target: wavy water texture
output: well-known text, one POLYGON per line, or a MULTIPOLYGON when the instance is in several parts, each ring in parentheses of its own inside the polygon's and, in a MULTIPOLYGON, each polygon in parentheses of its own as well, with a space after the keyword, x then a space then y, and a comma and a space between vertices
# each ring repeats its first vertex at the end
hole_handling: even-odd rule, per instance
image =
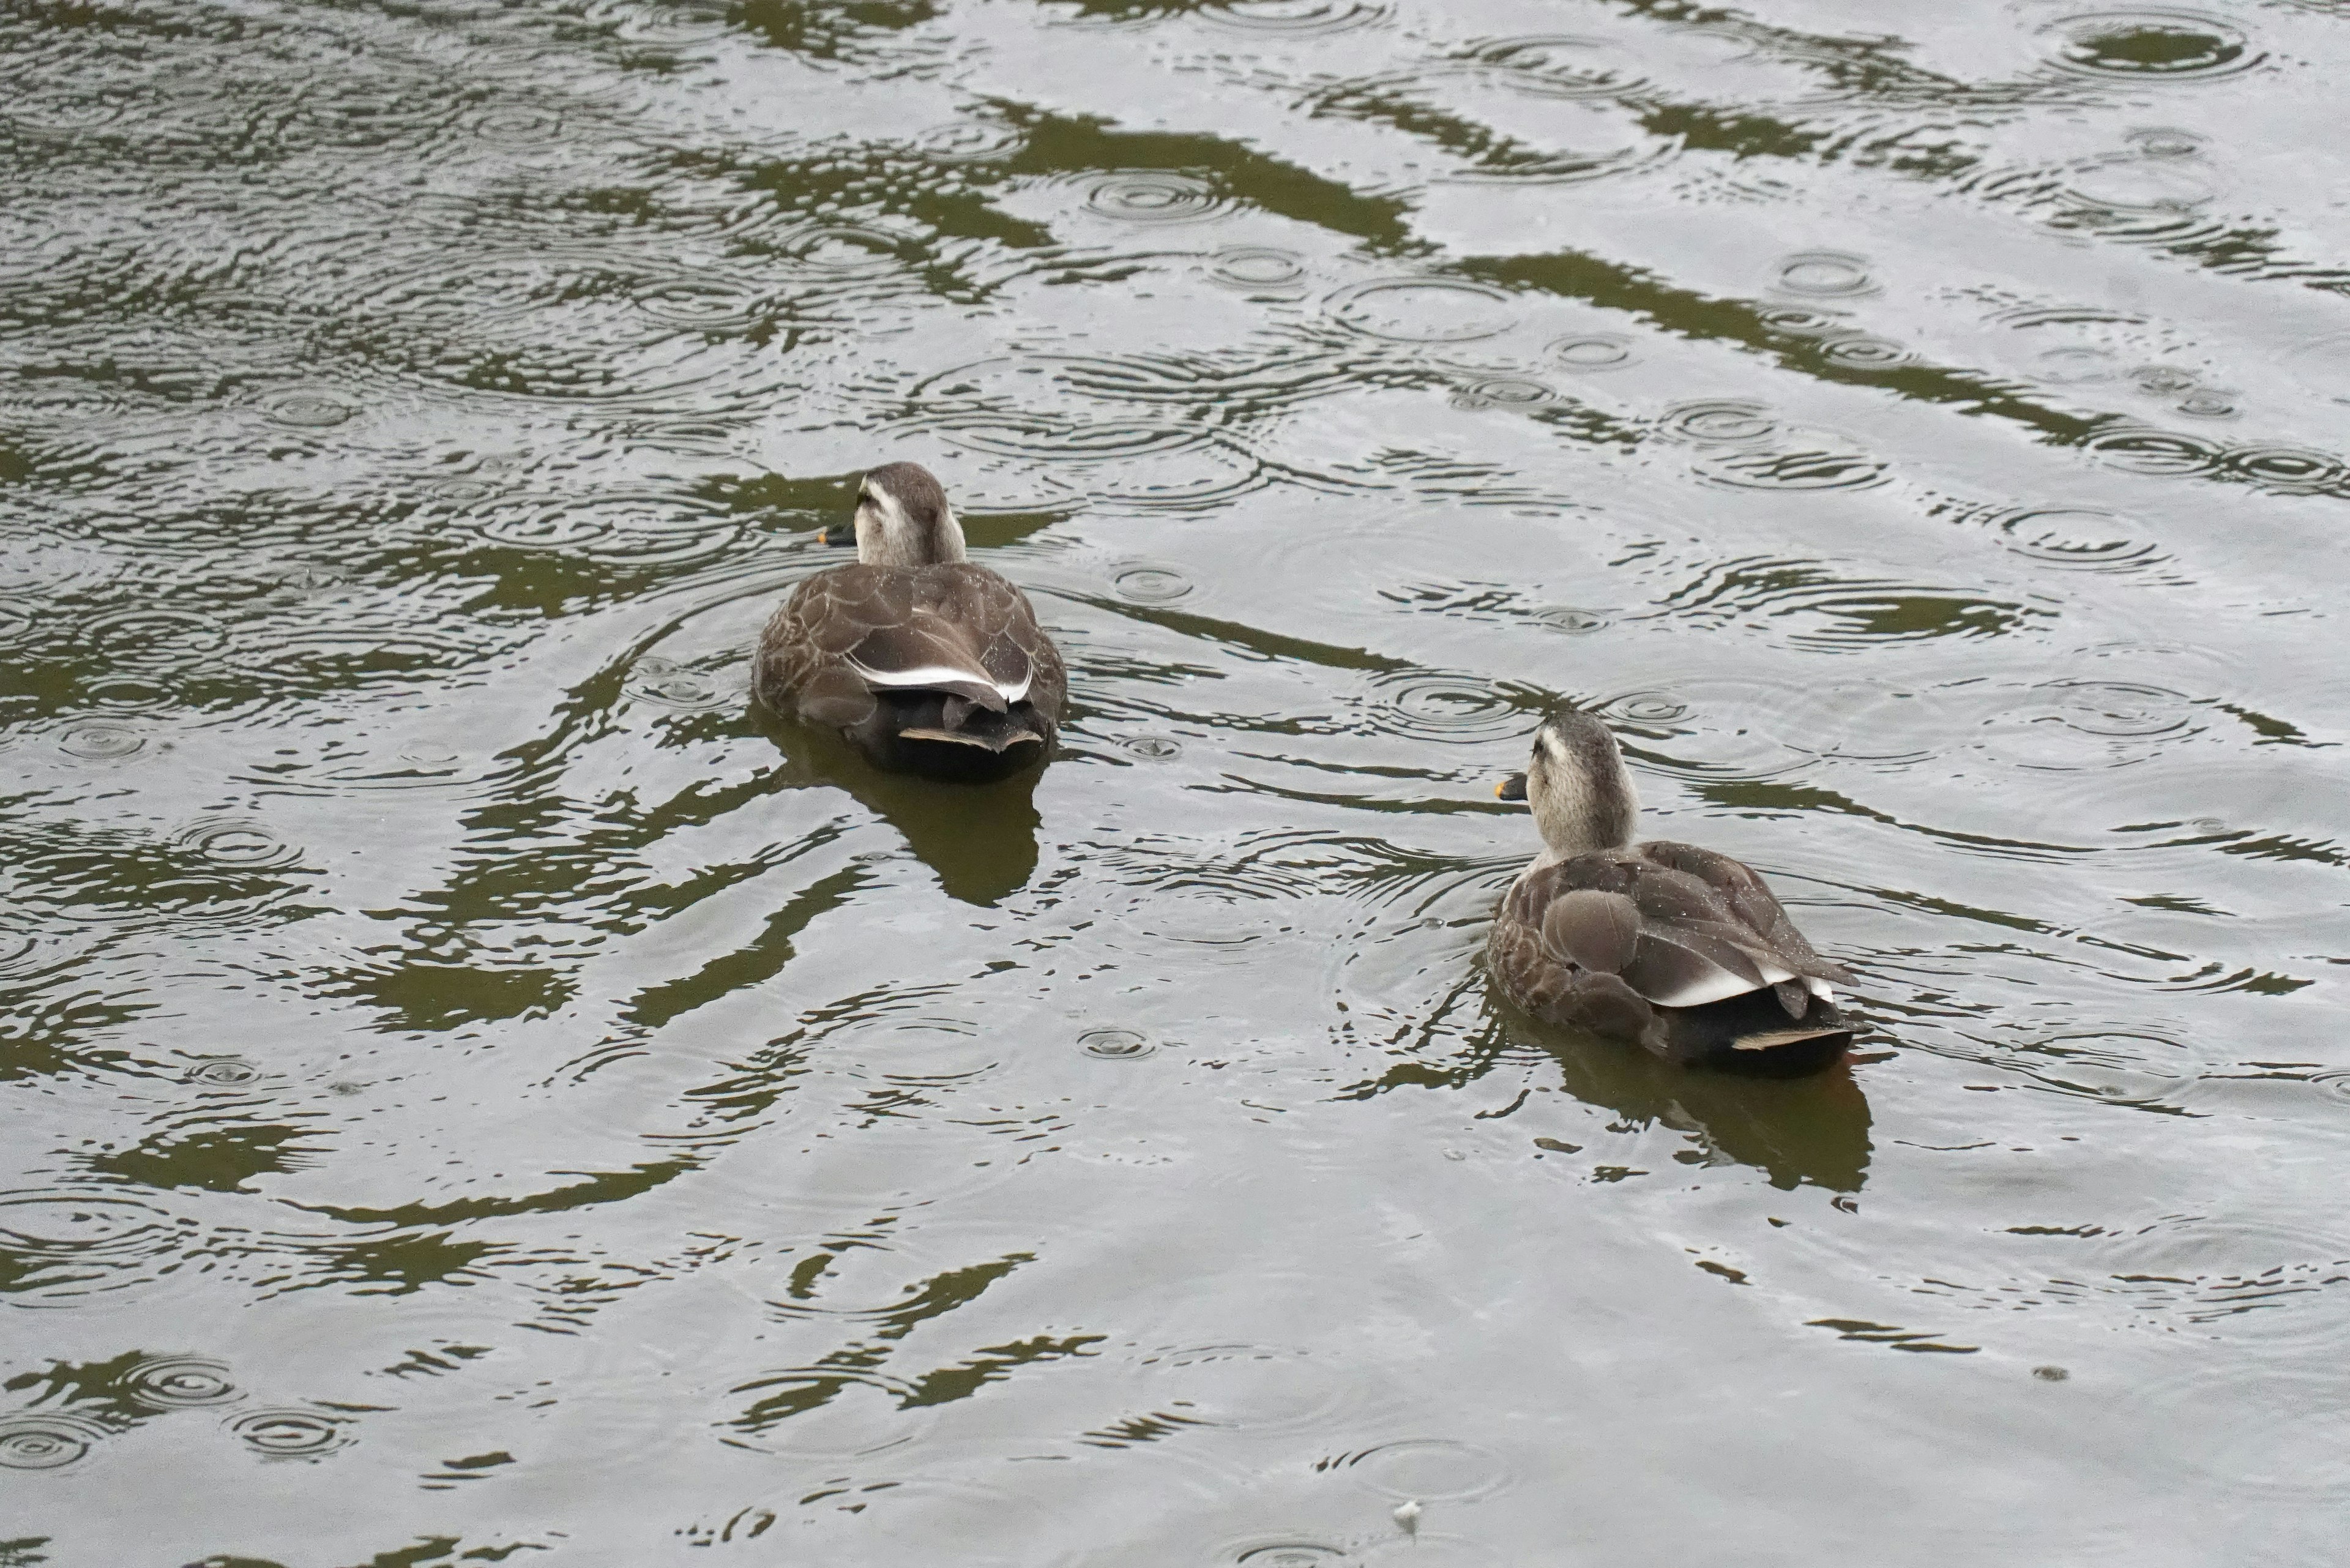
POLYGON ((2335 1218, 2350 968, 2338 547, 2350 497, 2350 254, 2334 69, 2350 46, 2340 5, 1700 5, 1675 0, 43 0, 0 9, 0 576, 1 928, 0 1436, 8 1562, 662 1562, 733 1552, 847 1563, 1648 1562, 2120 1563, 2328 1562, 2350 1486, 2338 1414, 2350 1259, 2335 1218), (1742 856, 1854 976, 1854 1059, 1796 1082, 1697 1075, 1519 1017, 1483 977, 1489 912, 1537 838, 1493 787, 1565 700, 1616 728, 1657 834, 1742 856), (1071 668, 1064 753, 1035 784, 975 792, 883 776, 750 705, 751 650, 877 462, 934 467, 982 559, 1026 588, 1071 668))

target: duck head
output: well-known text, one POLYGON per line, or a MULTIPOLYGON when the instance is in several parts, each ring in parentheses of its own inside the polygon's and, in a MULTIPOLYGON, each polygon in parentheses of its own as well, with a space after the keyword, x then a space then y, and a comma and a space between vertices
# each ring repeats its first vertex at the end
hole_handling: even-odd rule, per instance
POLYGON ((1528 801, 1545 845, 1561 857, 1622 847, 1632 842, 1638 808, 1638 795, 1613 734, 1596 716, 1564 708, 1549 716, 1535 735, 1529 770, 1503 781, 1495 790, 1499 799, 1528 801))
MULTIPOLYGON (((961 527, 936 477, 919 464, 897 462, 878 467, 864 474, 854 515, 853 540, 862 565, 910 567, 966 560, 966 550, 961 527)), ((827 530, 825 542, 847 544, 853 541, 843 531, 827 530)))

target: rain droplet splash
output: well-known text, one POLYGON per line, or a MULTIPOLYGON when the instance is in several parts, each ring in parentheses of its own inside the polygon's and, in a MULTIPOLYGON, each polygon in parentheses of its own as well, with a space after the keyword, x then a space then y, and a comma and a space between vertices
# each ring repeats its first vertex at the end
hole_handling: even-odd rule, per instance
POLYGON ((1904 345, 1887 339, 1866 336, 1855 336, 1830 339, 1822 346, 1819 356, 1828 363, 1844 369, 1872 371, 1891 369, 1915 362, 1918 358, 1916 351, 1904 345))
POLYGON ((60 748, 70 755, 88 761, 111 761, 128 757, 143 749, 147 741, 140 732, 124 725, 100 722, 79 725, 67 732, 59 742, 60 748))
POLYGON ((1210 182, 1201 177, 1174 171, 1143 170, 1122 172, 1097 182, 1087 193, 1087 207, 1100 215, 1129 222, 1151 223, 1180 223, 1204 221, 1224 215, 1230 206, 1210 182))
POLYGON ((1252 31, 1294 35, 1328 34, 1386 23, 1390 13, 1387 6, 1364 0, 1214 0, 1198 12, 1204 19, 1228 26, 1252 31))
POLYGON ((1379 731, 1430 741, 1476 742, 1529 735, 1540 725, 1541 712, 1501 688, 1468 674, 1423 671, 1396 671, 1375 677, 1372 721, 1379 731))
POLYGON ((1173 566, 1156 563, 1139 563, 1119 569, 1112 577, 1112 585, 1118 597, 1136 603, 1149 604, 1170 603, 1192 592, 1193 584, 1180 570, 1173 566))
POLYGON ((1507 329, 1515 317, 1514 302, 1504 291, 1465 280, 1432 277, 1384 279, 1352 286, 1331 296, 1327 306, 1335 320, 1367 336, 1400 343, 1456 343, 1492 337, 1507 329))
POLYGON ((1669 409, 1657 423, 1658 433, 1669 439, 1701 444, 1745 444, 1770 440, 1782 429, 1779 420, 1762 403, 1735 400, 1707 400, 1680 404, 1669 409))
POLYGON ((266 1459, 277 1460, 314 1460, 347 1446, 352 1440, 340 1420, 316 1411, 298 1408, 274 1408, 250 1412, 228 1422, 228 1430, 249 1449, 266 1459))
POLYGON ((1505 376, 1494 376, 1473 380, 1462 386, 1455 394, 1454 401, 1458 406, 1468 409, 1521 409, 1537 406, 1555 400, 1557 394, 1544 384, 1526 378, 1505 376))
POLYGON ((231 1403, 244 1396, 231 1378, 226 1364, 197 1355, 163 1355, 141 1361, 122 1376, 121 1386, 133 1400, 151 1409, 163 1410, 205 1407, 231 1403))
POLYGON ((2102 431, 2085 442, 2085 449, 2106 465, 2134 473, 2173 476, 2205 474, 2217 470, 2224 456, 2222 446, 2203 437, 2150 427, 2121 426, 2102 431))
POLYGON ((1476 1444, 1451 1438, 1409 1438, 1319 1461, 1317 1469, 1343 1471, 1350 1479, 1378 1493, 1399 1501, 1461 1501, 1485 1496, 1506 1485, 1511 1474, 1497 1454, 1476 1444))
POLYGON ((1535 36, 1501 39, 1480 44, 1465 58, 1471 64, 1485 69, 1515 89, 1534 96, 1571 99, 1613 99, 1633 93, 1648 85, 1632 55, 1623 47, 1601 39, 1566 36, 1535 36))
POLYGON ((2092 13, 2061 20, 2044 29, 2055 41, 2054 62, 2062 69, 2081 76, 2133 81, 2207 79, 2251 69, 2264 59, 2239 29, 2214 16, 2186 10, 2149 9, 2092 13))
POLYGON ((1635 355, 1629 339, 1617 334, 1594 333, 1575 335, 1559 339, 1550 346, 1548 353, 1552 360, 1565 369, 1576 371, 1595 371, 1617 369, 1633 362, 1635 355))
POLYGON ((84 1458, 108 1433, 95 1423, 67 1416, 41 1412, 0 1418, 0 1467, 26 1471, 60 1469, 84 1458))
POLYGON ((255 1082, 261 1075, 258 1067, 240 1057, 225 1056, 204 1059, 190 1068, 185 1076, 189 1083, 212 1087, 236 1087, 255 1082))
POLYGON ((1116 1028, 1088 1030, 1079 1036, 1079 1047, 1088 1055, 1107 1060, 1135 1060, 1152 1054, 1157 1048, 1147 1037, 1134 1031, 1116 1028))
POLYGON ((2134 536, 2120 518, 2110 513, 2092 508, 2050 507, 2012 509, 1988 514, 1983 519, 1997 530, 2002 544, 2017 554, 2052 566, 2099 571, 2138 570, 2158 556, 2153 542, 2134 536))
POLYGON ((1211 280, 1227 287, 1238 289, 1278 288, 1299 282, 1305 274, 1305 263, 1297 254, 1274 247, 1247 246, 1220 250, 1208 258, 1207 272, 1211 280))
POLYGON ((1844 297, 1869 294, 1877 286, 1866 259, 1845 252, 1815 251, 1792 254, 1777 265, 1774 286, 1785 292, 1817 297, 1844 297))

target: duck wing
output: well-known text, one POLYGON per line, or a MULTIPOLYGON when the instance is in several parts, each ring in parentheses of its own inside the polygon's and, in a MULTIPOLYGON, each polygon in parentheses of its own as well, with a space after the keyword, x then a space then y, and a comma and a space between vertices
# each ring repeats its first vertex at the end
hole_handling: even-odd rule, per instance
MULTIPOLYGON (((1688 871, 1650 858, 1644 846, 1636 850, 1575 857, 1530 869, 1513 888, 1506 913, 1513 922, 1536 932, 1552 961, 1596 975, 1616 976, 1649 1004, 1669 1008, 1694 1008, 1793 981, 1827 965, 1804 943, 1800 961, 1743 919, 1726 893, 1688 871)), ((1782 992, 1796 1017, 1805 1010, 1800 998, 1782 992)))
POLYGON ((764 632, 756 678, 762 701, 777 707, 787 697, 806 722, 825 726, 852 726, 871 718, 880 695, 941 692, 994 713, 1030 701, 1057 718, 1066 686, 1061 664, 1020 590, 992 571, 963 563, 910 569, 858 565, 821 572, 803 581, 764 632))
POLYGON ((1638 846, 1644 859, 1694 878, 1711 889, 1752 939, 1757 939, 1771 956, 1795 975, 1850 984, 1853 977, 1843 966, 1819 954, 1795 926, 1758 873, 1732 857, 1692 846, 1670 841, 1651 841, 1638 846))

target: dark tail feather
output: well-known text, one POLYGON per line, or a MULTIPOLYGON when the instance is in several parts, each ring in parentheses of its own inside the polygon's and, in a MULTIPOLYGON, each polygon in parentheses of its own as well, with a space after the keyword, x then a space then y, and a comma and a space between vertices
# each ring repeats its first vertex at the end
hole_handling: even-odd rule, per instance
POLYGON ((956 694, 926 691, 889 693, 867 722, 848 733, 849 740, 882 767, 947 780, 978 782, 1005 777, 1033 764, 1050 751, 1054 730, 1025 702, 1008 711, 989 709, 956 694))
POLYGON ((1806 1022, 1792 1025, 1774 988, 1766 988, 1696 1008, 1658 1010, 1665 1027, 1666 1056, 1682 1064, 1700 1062, 1752 1072, 1798 1074, 1818 1069, 1844 1054, 1857 1030, 1833 1004, 1812 999, 1806 1022))

